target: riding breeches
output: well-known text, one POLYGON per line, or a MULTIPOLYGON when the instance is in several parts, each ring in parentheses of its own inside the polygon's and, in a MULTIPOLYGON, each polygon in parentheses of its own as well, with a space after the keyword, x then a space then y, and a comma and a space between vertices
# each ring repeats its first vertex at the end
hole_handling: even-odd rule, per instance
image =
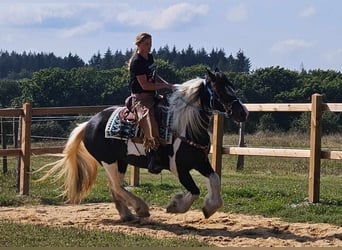
POLYGON ((142 93, 133 94, 136 98, 136 102, 135 106, 137 111, 138 118, 138 122, 144 134, 144 147, 148 150, 152 149, 154 150, 158 149, 160 143, 159 140, 159 131, 158 124, 155 117, 154 106, 155 102, 154 101, 154 93, 147 93, 146 92, 142 93))

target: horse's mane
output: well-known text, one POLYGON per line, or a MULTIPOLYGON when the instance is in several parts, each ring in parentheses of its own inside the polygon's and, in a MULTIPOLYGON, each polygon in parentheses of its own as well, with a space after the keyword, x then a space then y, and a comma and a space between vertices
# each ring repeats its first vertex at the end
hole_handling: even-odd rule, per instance
POLYGON ((169 99, 170 107, 170 112, 172 116, 171 129, 178 134, 184 136, 186 131, 190 132, 195 138, 199 138, 199 136, 206 124, 204 120, 201 118, 200 111, 201 111, 200 94, 201 86, 203 82, 203 79, 197 78, 188 81, 178 86, 176 90, 169 99))

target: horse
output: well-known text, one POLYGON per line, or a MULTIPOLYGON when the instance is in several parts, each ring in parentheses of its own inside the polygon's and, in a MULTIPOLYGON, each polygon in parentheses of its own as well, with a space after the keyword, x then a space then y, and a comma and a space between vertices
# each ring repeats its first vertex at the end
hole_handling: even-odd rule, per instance
MULTIPOLYGON (((208 218, 223 206, 220 187, 220 177, 213 169, 208 158, 211 143, 208 131, 212 115, 216 112, 220 112, 232 118, 237 122, 245 122, 249 112, 236 95, 235 89, 223 72, 207 70, 205 78, 196 78, 177 85, 176 89, 170 94, 168 112, 172 118, 169 126, 172 133, 172 142, 161 146, 161 156, 166 169, 172 172, 187 191, 187 193, 176 193, 165 211, 171 213, 184 213, 188 211, 195 200, 199 198, 200 192, 189 171, 194 169, 207 178, 207 184, 208 192, 205 197, 202 209, 205 218, 208 218)), ((112 106, 94 115, 86 122, 80 124, 72 131, 64 148, 61 159, 45 165, 40 169, 51 167, 41 179, 43 180, 51 176, 58 178, 64 177, 64 191, 62 195, 68 198, 68 202, 76 204, 81 202, 84 197, 90 192, 96 178, 98 166, 103 166, 108 178, 110 192, 121 221, 129 221, 150 217, 149 206, 141 198, 135 195, 123 186, 124 177, 129 164, 141 168, 147 168, 147 154, 142 145, 131 139, 126 140, 109 138, 105 138, 105 129, 109 116, 121 106, 112 106)))

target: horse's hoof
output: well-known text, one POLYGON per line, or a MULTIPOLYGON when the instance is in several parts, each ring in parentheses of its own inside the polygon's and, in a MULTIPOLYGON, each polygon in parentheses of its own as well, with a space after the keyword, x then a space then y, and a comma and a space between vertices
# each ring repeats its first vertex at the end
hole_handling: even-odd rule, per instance
POLYGON ((137 214, 137 216, 140 218, 138 219, 150 217, 150 215, 149 211, 148 211, 141 213, 137 214))
POLYGON ((148 169, 148 172, 152 174, 160 174, 161 173, 163 169, 158 169, 160 168, 156 169, 148 169))
POLYGON ((205 218, 209 218, 210 216, 210 215, 206 208, 203 207, 202 210, 203 213, 205 218))
POLYGON ((137 220, 136 216, 133 215, 133 214, 129 214, 131 215, 124 216, 120 218, 120 221, 123 222, 129 222, 137 220))
POLYGON ((180 208, 176 205, 177 204, 173 202, 167 206, 166 211, 168 213, 184 213, 178 209, 180 208))
POLYGON ((139 218, 139 224, 142 225, 146 225, 151 223, 150 218, 148 217, 141 217, 143 218, 139 218))
POLYGON ((167 213, 177 213, 174 207, 167 207, 166 210, 167 213))
POLYGON ((207 208, 203 207, 202 210, 203 213, 206 219, 207 219, 215 213, 219 208, 215 209, 213 209, 209 211, 207 208))
POLYGON ((185 213, 189 210, 182 209, 184 210, 180 210, 178 207, 170 206, 166 208, 166 212, 168 213, 172 213, 177 214, 185 213))
POLYGON ((143 202, 135 209, 136 215, 137 217, 141 218, 146 217, 150 217, 149 207, 143 202))

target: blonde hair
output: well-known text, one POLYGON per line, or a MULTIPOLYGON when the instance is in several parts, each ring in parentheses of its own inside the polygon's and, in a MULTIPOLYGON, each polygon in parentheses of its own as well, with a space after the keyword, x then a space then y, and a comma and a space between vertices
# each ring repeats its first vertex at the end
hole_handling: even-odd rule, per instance
MULTIPOLYGON (((140 32, 142 33, 139 33, 136 37, 134 44, 137 46, 142 42, 146 40, 146 39, 150 39, 152 38, 151 34, 144 32, 140 32)), ((128 68, 130 71, 131 62, 135 55, 137 54, 138 48, 136 47, 133 53, 132 54, 132 55, 128 62, 128 68)))

